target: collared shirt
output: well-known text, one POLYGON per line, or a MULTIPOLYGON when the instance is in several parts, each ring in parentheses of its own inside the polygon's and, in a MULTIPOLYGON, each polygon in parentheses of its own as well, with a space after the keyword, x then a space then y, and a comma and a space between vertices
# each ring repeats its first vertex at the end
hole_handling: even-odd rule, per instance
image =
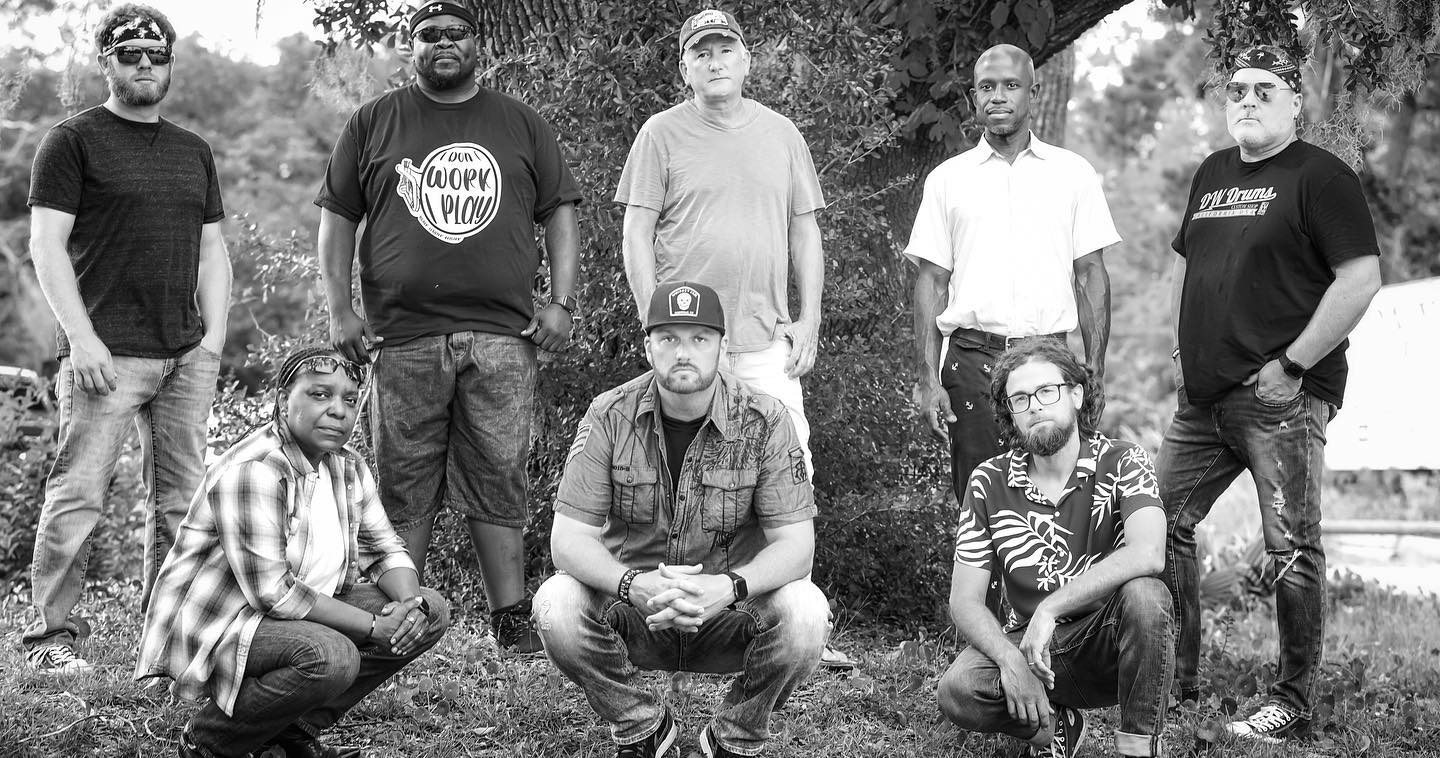
POLYGON ((912 262, 928 261, 950 272, 947 306, 935 321, 945 335, 962 326, 1008 336, 1028 336, 1070 331, 1079 324, 1072 284, 1074 260, 1119 241, 1097 174, 1083 157, 1030 136, 1030 145, 1010 164, 983 137, 974 148, 943 162, 929 174, 905 254, 912 262))
POLYGON ((685 456, 673 501, 669 493, 657 391, 651 371, 596 398, 578 428, 554 505, 555 512, 593 526, 603 526, 602 541, 619 562, 634 568, 652 568, 661 562, 685 565, 703 563, 708 572, 720 572, 749 562, 767 543, 762 530, 812 519, 817 513, 802 450, 787 410, 780 401, 754 390, 721 372, 707 419, 685 456))
MULTIPOLYGON (((178 537, 157 578, 143 628, 135 677, 171 676, 175 695, 196 700, 207 695, 227 714, 232 713, 254 632, 262 618, 301 619, 312 610, 319 593, 296 579, 310 535, 312 505, 319 476, 291 436, 272 422, 246 436, 211 465, 181 524, 178 537)), ((359 454, 347 448, 341 454, 328 454, 320 461, 330 474, 336 502, 344 505, 341 515, 347 567, 338 595, 349 589, 363 571, 374 580, 393 568, 414 568, 401 539, 396 535, 379 501, 374 479, 359 454)))
POLYGON ((1013 450, 990 459, 973 470, 962 506, 954 560, 958 564, 989 571, 996 558, 1001 562, 1006 595, 1013 610, 1006 629, 1023 626, 1043 598, 1069 582, 1124 544, 1124 520, 1143 507, 1162 507, 1153 466, 1146 450, 1132 443, 1112 440, 1097 433, 1082 444, 1081 455, 1058 502, 1052 503, 1030 479, 1031 454, 1013 450))

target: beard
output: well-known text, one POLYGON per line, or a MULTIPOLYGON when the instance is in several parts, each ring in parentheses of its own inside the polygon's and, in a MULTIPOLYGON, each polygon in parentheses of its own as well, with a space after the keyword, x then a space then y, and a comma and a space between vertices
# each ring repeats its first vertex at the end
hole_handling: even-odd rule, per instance
POLYGON ((161 79, 157 76, 157 81, 140 85, 107 72, 106 77, 111 91, 121 103, 131 107, 147 107, 155 105, 162 101, 168 92, 170 81, 168 77, 161 79))
POLYGON ((1073 416, 1065 423, 1055 423, 1043 429, 1033 429, 1028 432, 1021 432, 1019 447, 1024 451, 1036 456, 1047 457, 1054 455, 1062 449, 1076 431, 1077 425, 1077 420, 1073 416))
POLYGON ((688 366, 696 373, 683 378, 677 375, 674 367, 666 374, 658 376, 658 382, 665 389, 676 394, 691 394, 707 390, 714 382, 718 372, 713 371, 708 375, 701 373, 692 366, 688 366))
POLYGON ((476 62, 473 58, 467 62, 463 56, 457 56, 453 59, 459 64, 453 71, 441 73, 436 70, 435 57, 431 56, 428 60, 416 59, 415 68, 417 75, 423 78, 436 90, 450 90, 473 84, 476 62))

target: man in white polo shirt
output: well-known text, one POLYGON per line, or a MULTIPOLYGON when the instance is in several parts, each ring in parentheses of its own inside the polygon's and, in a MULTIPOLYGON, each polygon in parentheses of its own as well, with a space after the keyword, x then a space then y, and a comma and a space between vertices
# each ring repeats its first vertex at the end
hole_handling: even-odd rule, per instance
POLYGON ((974 66, 973 102, 985 135, 976 147, 941 163, 926 179, 923 197, 905 256, 920 266, 913 296, 918 373, 915 397, 933 434, 951 444, 953 486, 958 498, 973 467, 1003 450, 987 399, 994 359, 1016 338, 1053 334, 1059 340, 1079 324, 1089 368, 1102 378, 1109 327, 1110 291, 1102 249, 1119 242, 1096 172, 1082 156, 1039 141, 1029 130, 1030 109, 1039 101, 1031 57, 1013 45, 996 45, 983 53, 974 66))

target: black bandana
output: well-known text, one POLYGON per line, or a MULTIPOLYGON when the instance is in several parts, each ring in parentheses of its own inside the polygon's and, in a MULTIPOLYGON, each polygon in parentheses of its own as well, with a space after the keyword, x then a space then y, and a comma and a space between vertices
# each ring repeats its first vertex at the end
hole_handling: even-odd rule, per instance
POLYGON ((440 1, 427 3, 421 6, 411 15, 408 26, 412 34, 419 23, 431 17, 441 15, 451 15, 463 20, 472 27, 478 27, 476 15, 466 7, 456 3, 440 1))
POLYGON ((1277 47, 1269 45, 1263 45, 1248 49, 1237 56, 1231 68, 1231 76, 1237 70, 1247 68, 1266 70, 1274 74, 1292 89, 1299 91, 1301 79, 1299 69, 1291 56, 1277 47))
POLYGON ((135 16, 110 30, 104 46, 104 50, 110 50, 119 45, 135 40, 152 40, 169 43, 166 37, 158 23, 152 19, 140 16, 135 16))

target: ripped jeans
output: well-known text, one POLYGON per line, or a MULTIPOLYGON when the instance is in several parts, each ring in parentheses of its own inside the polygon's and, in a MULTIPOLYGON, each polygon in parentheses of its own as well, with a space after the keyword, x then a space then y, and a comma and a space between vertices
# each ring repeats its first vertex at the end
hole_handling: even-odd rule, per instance
POLYGON ((1240 385, 1211 406, 1192 406, 1181 389, 1177 411, 1166 433, 1157 465, 1168 525, 1166 582, 1175 596, 1178 625, 1176 677, 1182 691, 1198 688, 1200 648, 1199 570, 1195 531, 1215 502, 1242 470, 1249 469, 1257 488, 1264 542, 1274 572, 1279 646, 1278 675, 1269 690, 1269 701, 1285 705, 1307 718, 1311 715, 1313 688, 1322 658, 1326 591, 1326 563, 1321 538, 1321 479, 1324 469, 1325 429, 1336 408, 1303 390, 1286 404, 1270 405, 1257 399, 1253 386, 1240 385))

